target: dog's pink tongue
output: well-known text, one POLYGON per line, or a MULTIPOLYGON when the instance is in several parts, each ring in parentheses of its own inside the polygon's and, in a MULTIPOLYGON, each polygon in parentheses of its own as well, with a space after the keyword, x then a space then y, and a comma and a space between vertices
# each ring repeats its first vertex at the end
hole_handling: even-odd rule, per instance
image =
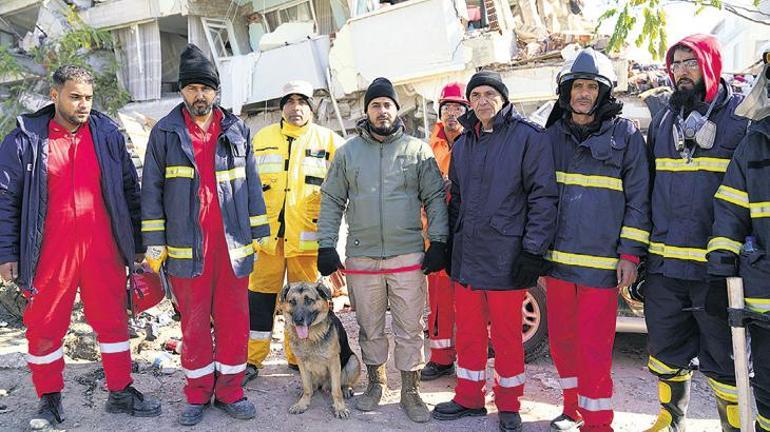
POLYGON ((302 339, 306 339, 308 337, 308 333, 309 331, 308 326, 295 326, 295 328, 297 332, 298 337, 302 339))

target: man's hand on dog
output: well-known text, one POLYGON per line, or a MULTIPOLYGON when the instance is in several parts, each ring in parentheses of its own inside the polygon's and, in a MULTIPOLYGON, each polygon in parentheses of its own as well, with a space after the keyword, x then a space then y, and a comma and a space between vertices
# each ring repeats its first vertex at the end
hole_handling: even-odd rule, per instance
POLYGON ((328 276, 340 269, 345 269, 335 248, 318 248, 317 267, 322 276, 328 276))
POLYGON ((446 267, 447 255, 446 253, 447 249, 446 243, 440 242, 432 242, 425 254, 422 265, 422 271, 425 275, 442 270, 446 267))

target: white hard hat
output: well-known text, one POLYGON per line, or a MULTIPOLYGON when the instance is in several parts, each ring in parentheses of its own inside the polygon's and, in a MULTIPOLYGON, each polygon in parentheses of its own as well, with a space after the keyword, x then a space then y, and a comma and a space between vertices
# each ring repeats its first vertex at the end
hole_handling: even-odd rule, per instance
POLYGON ((283 97, 293 94, 297 94, 305 97, 309 99, 313 99, 313 86, 309 82, 300 80, 294 80, 286 83, 283 87, 283 97))

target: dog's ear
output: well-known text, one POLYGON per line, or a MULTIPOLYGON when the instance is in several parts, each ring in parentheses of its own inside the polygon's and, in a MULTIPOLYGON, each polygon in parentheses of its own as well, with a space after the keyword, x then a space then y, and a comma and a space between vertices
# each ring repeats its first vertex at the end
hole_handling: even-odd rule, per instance
POLYGON ((316 285, 316 289, 319 295, 323 298, 328 301, 332 299, 332 293, 330 289, 321 281, 319 281, 316 285))
POLYGON ((291 287, 291 285, 287 283, 283 288, 280 293, 280 299, 281 303, 284 303, 286 300, 286 298, 291 287))

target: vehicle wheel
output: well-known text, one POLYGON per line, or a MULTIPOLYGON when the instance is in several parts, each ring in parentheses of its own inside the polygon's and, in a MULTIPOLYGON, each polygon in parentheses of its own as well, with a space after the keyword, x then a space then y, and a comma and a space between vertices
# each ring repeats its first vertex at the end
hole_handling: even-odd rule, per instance
POLYGON ((545 283, 540 279, 537 285, 529 289, 522 306, 522 322, 523 341, 525 353, 525 361, 529 362, 539 358, 548 352, 547 317, 545 283))

